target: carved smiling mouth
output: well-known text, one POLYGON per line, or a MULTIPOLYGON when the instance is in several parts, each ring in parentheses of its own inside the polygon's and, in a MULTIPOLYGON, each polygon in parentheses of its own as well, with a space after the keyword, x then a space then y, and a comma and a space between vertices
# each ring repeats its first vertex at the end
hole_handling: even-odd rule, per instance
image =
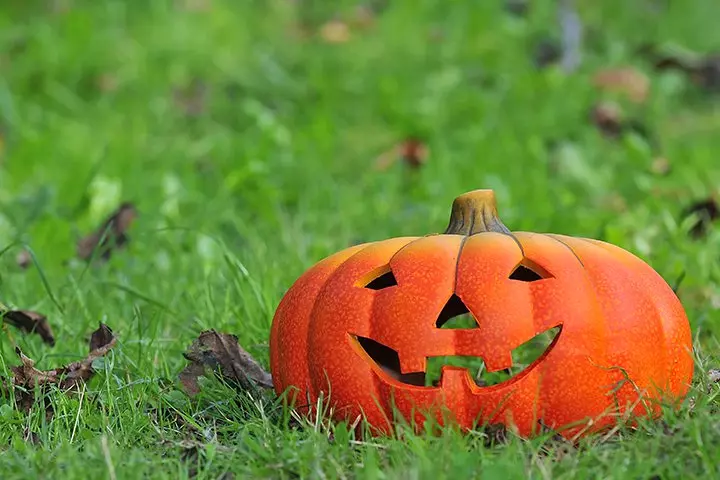
POLYGON ((400 359, 397 351, 372 339, 356 335, 351 335, 370 358, 383 372, 397 381, 408 385, 430 387, 439 385, 444 366, 464 367, 468 370, 472 379, 478 387, 487 387, 501 384, 509 381, 530 370, 543 359, 546 354, 550 352, 560 336, 562 326, 556 326, 538 334, 512 351, 513 368, 495 372, 488 372, 485 368, 483 360, 479 357, 465 356, 436 356, 426 357, 426 371, 402 373, 400 369, 400 359))

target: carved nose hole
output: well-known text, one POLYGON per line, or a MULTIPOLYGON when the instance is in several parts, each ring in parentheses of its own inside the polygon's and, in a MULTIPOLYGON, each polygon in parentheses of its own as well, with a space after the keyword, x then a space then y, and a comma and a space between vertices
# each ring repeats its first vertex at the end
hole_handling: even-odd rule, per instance
POLYGON ((453 294, 445 305, 436 322, 436 328, 455 329, 463 329, 478 328, 477 322, 461 299, 457 295, 453 294))

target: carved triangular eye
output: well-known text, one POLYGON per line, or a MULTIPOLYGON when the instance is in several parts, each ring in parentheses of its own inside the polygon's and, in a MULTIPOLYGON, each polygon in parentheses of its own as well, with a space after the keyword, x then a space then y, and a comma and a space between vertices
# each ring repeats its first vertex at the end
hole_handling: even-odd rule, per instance
POLYGON ((455 329, 460 329, 479 328, 477 322, 467 307, 457 295, 453 294, 448 301, 441 312, 436 322, 436 328, 455 329))
POLYGON ((390 271, 378 277, 366 285, 366 288, 377 290, 386 288, 397 285, 397 281, 394 276, 394 274, 390 271))
POLYGON ((541 280, 547 278, 552 278, 552 275, 543 268, 525 258, 513 271, 510 275, 508 279, 526 282, 531 282, 541 280))
POLYGON ((375 270, 368 275, 361 284, 364 283, 363 287, 373 290, 379 290, 399 285, 393 273, 390 269, 389 265, 385 265, 375 270))

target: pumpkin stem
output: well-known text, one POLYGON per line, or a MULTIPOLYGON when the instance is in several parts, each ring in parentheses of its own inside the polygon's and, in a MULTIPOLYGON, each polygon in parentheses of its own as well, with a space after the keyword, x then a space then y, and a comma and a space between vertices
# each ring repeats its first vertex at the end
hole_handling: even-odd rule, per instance
POLYGON ((501 222, 498 216, 494 191, 489 189, 485 190, 477 190, 466 193, 457 197, 453 202, 451 215, 448 227, 444 233, 447 234, 455 234, 469 236, 486 232, 493 232, 511 234, 510 230, 501 222))

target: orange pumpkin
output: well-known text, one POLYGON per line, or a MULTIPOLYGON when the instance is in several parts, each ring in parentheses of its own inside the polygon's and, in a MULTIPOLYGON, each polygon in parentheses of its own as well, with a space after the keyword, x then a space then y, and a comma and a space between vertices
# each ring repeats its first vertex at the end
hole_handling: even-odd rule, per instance
POLYGON ((542 426, 557 430, 565 436, 580 435, 614 424, 620 414, 657 416, 662 402, 676 402, 687 394, 693 371, 691 333, 684 309, 670 287, 648 264, 621 248, 596 240, 557 235, 509 231, 498 219, 493 191, 477 190, 456 198, 445 234, 392 239, 350 247, 321 261, 301 276, 282 299, 274 317, 270 341, 271 367, 275 388, 301 410, 309 412, 321 393, 330 401, 334 418, 352 421, 361 415, 380 433, 390 431, 396 412, 419 427, 429 415, 441 424, 447 421, 447 412, 463 427, 499 423, 516 428, 520 435, 531 436, 542 426), (482 359, 486 372, 498 372, 513 368, 513 351, 546 331, 555 334, 551 344, 519 372, 494 386, 478 383, 466 368, 443 365, 439 382, 428 383, 426 368, 431 360, 448 356, 482 359), (465 328, 442 328, 448 319, 460 313, 470 314, 473 322, 465 328))

